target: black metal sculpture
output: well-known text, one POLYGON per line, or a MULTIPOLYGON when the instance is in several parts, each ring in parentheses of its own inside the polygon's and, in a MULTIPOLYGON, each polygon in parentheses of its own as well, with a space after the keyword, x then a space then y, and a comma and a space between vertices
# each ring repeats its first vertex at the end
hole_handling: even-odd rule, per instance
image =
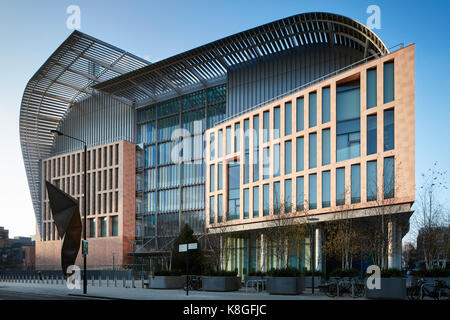
POLYGON ((77 200, 53 185, 48 181, 46 181, 46 186, 52 215, 60 237, 62 239, 61 260, 61 264, 64 275, 67 276, 67 269, 70 265, 74 265, 80 248, 82 228, 81 219, 79 211, 79 204, 77 200))

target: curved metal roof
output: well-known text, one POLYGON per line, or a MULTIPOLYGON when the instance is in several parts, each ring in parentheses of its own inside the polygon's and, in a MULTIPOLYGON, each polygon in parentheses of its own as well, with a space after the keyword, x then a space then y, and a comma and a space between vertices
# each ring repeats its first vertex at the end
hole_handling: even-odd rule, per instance
POLYGON ((364 57, 371 56, 381 56, 390 52, 376 34, 362 24, 347 17, 335 14, 318 12, 300 14, 269 23, 255 28, 232 35, 152 64, 148 66, 99 84, 93 87, 105 93, 114 94, 129 99, 139 101, 159 101, 170 95, 180 95, 195 87, 205 87, 211 85, 219 79, 224 79, 229 68, 235 65, 286 50, 309 45, 327 44, 331 46, 341 46, 350 47, 362 52, 364 57))
MULTIPOLYGON (((93 94, 92 85, 146 66, 149 62, 120 49, 75 30, 56 50, 30 80, 25 88, 21 104, 19 125, 21 146, 30 191, 37 222, 40 228, 40 160, 50 156, 54 138, 50 133, 50 129, 56 129, 72 104, 93 94)), ((115 97, 125 103, 132 104, 127 98, 115 97)))

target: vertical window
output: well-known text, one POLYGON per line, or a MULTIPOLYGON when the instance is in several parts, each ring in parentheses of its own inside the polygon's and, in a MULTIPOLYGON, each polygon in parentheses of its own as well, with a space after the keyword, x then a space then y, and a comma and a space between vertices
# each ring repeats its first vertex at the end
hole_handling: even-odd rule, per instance
POLYGON ((317 125, 317 96, 316 92, 314 92, 309 94, 309 128, 313 127, 317 125))
POLYGON ((263 149, 263 179, 268 179, 270 175, 270 151, 269 147, 267 147, 263 149))
POLYGON ((387 199, 394 198, 395 194, 394 189, 395 191, 395 176, 394 157, 386 157, 388 158, 384 158, 383 173, 383 191, 384 199, 387 199))
POLYGON ((218 165, 218 190, 222 190, 223 184, 223 173, 222 162, 219 162, 218 165))
POLYGON ((374 154, 378 153, 377 152, 377 115, 376 114, 372 115, 368 115, 367 118, 367 155, 374 154))
POLYGON ((392 109, 390 110, 385 110, 384 113, 384 151, 390 150, 394 149, 394 110, 392 109))
POLYGON ((290 174, 292 171, 292 142, 290 141, 285 141, 285 172, 283 173, 288 174, 290 174))
POLYGON ((331 198, 330 195, 330 171, 323 171, 322 174, 322 206, 323 208, 330 207, 331 198))
POLYGON ((361 182, 360 171, 360 164, 356 164, 351 166, 351 203, 359 203, 360 201, 361 182))
POLYGON ((330 108, 331 104, 330 97, 330 87, 324 87, 326 88, 322 88, 322 123, 326 123, 330 121, 330 108))
POLYGON ((296 140, 296 171, 303 171, 304 169, 304 137, 297 137, 296 140))
POLYGON ((227 126, 226 129, 226 154, 230 154, 231 152, 231 126, 227 126))
POLYGON ((236 123, 235 126, 235 152, 239 152, 240 150, 240 123, 236 123))
POLYGON ((376 107, 377 103, 377 70, 375 69, 370 69, 372 70, 367 70, 367 76, 366 74, 367 79, 366 86, 367 84, 366 97, 367 109, 374 107, 376 107))
POLYGON ((317 207, 317 178, 316 174, 312 174, 310 175, 309 176, 309 209, 316 209, 317 207))
POLYGON ((253 156, 253 181, 255 182, 259 180, 259 116, 254 116, 253 121, 253 133, 254 131, 253 140, 253 151, 254 149, 253 156))
POLYGON ((228 220, 240 219, 240 163, 237 161, 228 163, 228 220))
POLYGON ((322 132, 322 165, 325 165, 330 164, 330 129, 324 129, 322 132))
POLYGON ((367 164, 367 177, 366 181, 367 187, 366 185, 367 193, 367 201, 372 201, 377 200, 377 162, 376 160, 374 161, 368 161, 367 164))
POLYGON ((345 187, 345 168, 337 168, 336 171, 336 204, 337 206, 344 205, 345 203, 345 192, 346 194, 345 187))
POLYGON ((316 133, 312 133, 310 134, 309 135, 309 168, 316 168, 317 166, 317 135, 316 133))
POLYGON ((285 112, 284 116, 285 120, 285 135, 290 135, 292 132, 292 106, 291 102, 287 102, 286 104, 285 102, 285 112))
POLYGON ((249 161, 250 163, 249 156, 249 137, 250 133, 249 126, 249 119, 245 119, 244 122, 244 154, 245 152, 244 158, 245 156, 244 163, 244 184, 250 183, 249 182, 249 161))
POLYGON ((274 214, 278 214, 280 212, 281 204, 280 186, 280 182, 274 182, 273 187, 273 206, 274 214))
POLYGON ((214 160, 215 154, 215 135, 216 134, 212 133, 210 135, 210 160, 214 160))
POLYGON ((114 236, 118 236, 118 216, 115 216, 111 217, 111 230, 112 234, 110 235, 114 236))
POLYGON ((284 208, 286 213, 288 213, 292 211, 292 180, 290 179, 286 179, 284 185, 284 208))
POLYGON ((223 153, 223 132, 224 131, 220 130, 218 132, 218 156, 219 158, 222 157, 223 153))
POLYGON ((267 216, 269 215, 270 205, 269 186, 269 184, 264 184, 263 187, 263 216, 267 216))
POLYGON ((273 176, 276 177, 280 175, 280 144, 275 144, 273 147, 274 155, 274 159, 273 166, 274 164, 273 171, 273 176))
POLYGON ((263 114, 263 141, 264 143, 269 141, 269 135, 270 131, 269 127, 270 115, 269 111, 265 111, 263 114))
POLYGON ((245 189, 243 190, 244 200, 244 219, 248 219, 249 217, 249 189, 245 189))
POLYGON ((259 188, 260 187, 257 186, 253 187, 253 217, 259 217, 259 188))
POLYGON ((96 230, 95 219, 89 219, 89 236, 91 237, 95 237, 96 235, 96 230))
POLYGON ((100 228, 101 230, 100 234, 101 232, 100 236, 102 237, 106 237, 107 235, 107 222, 106 217, 101 217, 103 218, 100 218, 101 223, 100 228))
POLYGON ((297 98, 296 109, 296 131, 298 132, 304 130, 304 99, 302 96, 301 98, 297 98))
POLYGON ((274 120, 273 127, 274 128, 273 137, 274 139, 278 139, 280 136, 280 109, 279 107, 275 107, 274 110, 274 117, 273 122, 274 120))
POLYGON ((210 198, 210 224, 213 224, 215 219, 214 213, 215 211, 215 198, 216 197, 212 196, 210 198))
MULTIPOLYGON (((223 196, 224 195, 220 194, 218 196, 218 205, 217 209, 218 213, 217 214, 218 218, 218 222, 222 222, 223 220, 223 196)), ((239 218, 239 213, 238 216, 237 218, 239 218)))
POLYGON ((384 87, 384 103, 386 103, 394 100, 394 61, 390 62, 384 63, 384 70, 383 75, 384 73, 384 79, 383 83, 384 87))
POLYGON ((341 161, 361 156, 360 155, 360 95, 359 80, 357 80, 358 83, 347 84, 337 88, 337 135, 336 139, 337 161, 341 161))
POLYGON ((296 210, 299 211, 303 211, 304 209, 304 178, 302 177, 297 177, 296 180, 296 210))
POLYGON ((215 166, 213 163, 210 167, 210 192, 214 192, 215 190, 215 166))

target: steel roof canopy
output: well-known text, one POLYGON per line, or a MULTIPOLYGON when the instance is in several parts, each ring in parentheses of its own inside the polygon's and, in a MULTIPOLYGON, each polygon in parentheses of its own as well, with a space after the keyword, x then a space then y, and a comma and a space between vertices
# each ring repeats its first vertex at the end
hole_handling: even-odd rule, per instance
POLYGON ((322 44, 350 47, 363 52, 364 56, 382 56, 389 52, 385 45, 372 31, 362 24, 352 19, 336 14, 317 12, 300 14, 279 20, 229 36, 152 64, 143 68, 95 85, 95 88, 105 93, 114 94, 131 100, 156 102, 163 99, 169 95, 180 95, 194 87, 205 87, 212 83, 219 78, 225 78, 228 70, 238 64, 297 47, 322 44))
MULTIPOLYGON (((148 61, 78 31, 74 31, 56 50, 28 82, 23 95, 21 104, 19 125, 21 146, 24 163, 34 209, 38 226, 41 228, 40 203, 40 160, 50 156, 54 138, 49 130, 56 129, 73 103, 94 94, 95 90, 91 88, 93 84, 103 81, 148 65, 148 61)), ((112 95, 126 104, 131 104, 130 100, 112 95)))

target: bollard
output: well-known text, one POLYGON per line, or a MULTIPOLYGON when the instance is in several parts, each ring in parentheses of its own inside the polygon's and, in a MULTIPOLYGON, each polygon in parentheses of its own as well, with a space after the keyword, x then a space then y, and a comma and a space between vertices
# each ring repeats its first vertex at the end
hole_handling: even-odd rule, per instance
POLYGON ((135 282, 134 275, 132 272, 131 281, 132 279, 131 284, 131 288, 135 288, 135 282))
POLYGON ((100 274, 99 277, 99 287, 101 287, 102 278, 100 274))
POLYGON ((117 287, 117 276, 118 275, 114 274, 114 287, 117 287))
POLYGON ((93 274, 91 278, 92 280, 92 286, 94 286, 94 278, 93 274))
POLYGON ((53 277, 55 276, 51 275, 50 278, 50 284, 54 285, 53 284, 53 277))
POLYGON ((106 279, 106 287, 109 287, 109 277, 107 274, 106 279))
POLYGON ((141 278, 141 285, 143 289, 144 287, 144 276, 142 273, 141 278))
POLYGON ((123 281, 122 287, 125 288, 125 277, 126 276, 122 275, 122 283, 123 281))

